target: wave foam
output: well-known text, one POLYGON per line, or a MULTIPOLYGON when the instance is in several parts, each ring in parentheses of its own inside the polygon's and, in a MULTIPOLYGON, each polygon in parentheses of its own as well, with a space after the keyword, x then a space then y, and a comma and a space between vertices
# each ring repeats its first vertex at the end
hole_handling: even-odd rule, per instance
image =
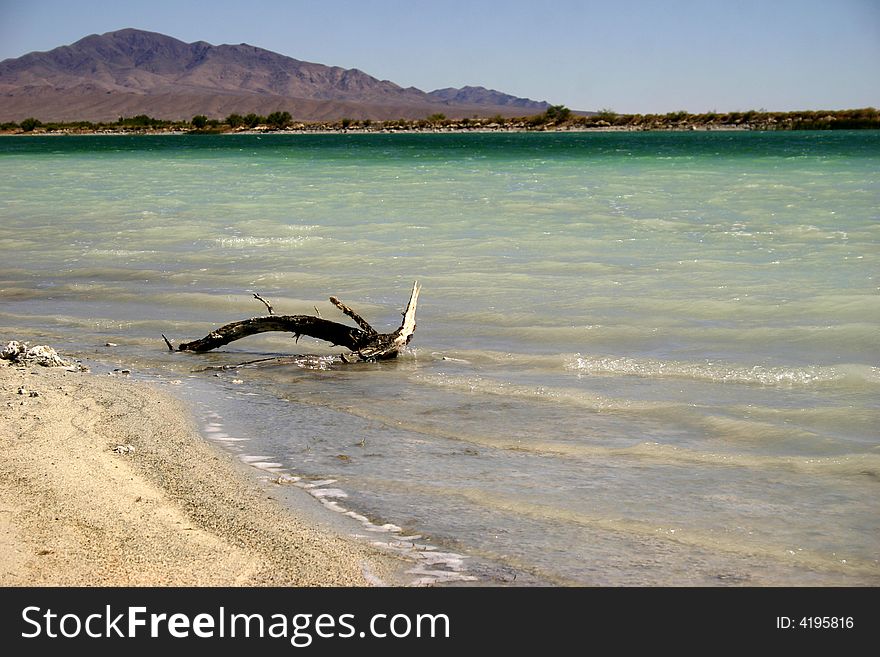
POLYGON ((307 241, 321 238, 317 237, 301 235, 286 237, 256 237, 252 236, 244 237, 228 237, 218 238, 215 240, 221 247, 228 248, 240 248, 270 246, 288 246, 299 247, 307 241))
POLYGON ((771 367, 757 366, 747 367, 709 362, 693 363, 621 357, 605 357, 583 356, 578 353, 566 362, 565 367, 580 374, 588 375, 595 374, 599 375, 608 374, 654 378, 682 378, 721 383, 741 383, 765 385, 805 385, 842 380, 848 374, 834 367, 813 366, 799 367, 771 367))

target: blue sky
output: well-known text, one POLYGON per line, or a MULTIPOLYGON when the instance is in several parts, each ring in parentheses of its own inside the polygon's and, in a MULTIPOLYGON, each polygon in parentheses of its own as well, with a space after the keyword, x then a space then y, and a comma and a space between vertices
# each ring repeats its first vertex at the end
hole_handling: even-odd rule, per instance
POLYGON ((443 0, 334 0, 330 2, 219 0, 207 2, 152 0, 148 2, 52 0, 0 0, 0 60, 68 44, 88 35, 130 27, 160 32, 188 42, 202 40, 215 44, 245 42, 303 60, 360 69, 376 77, 427 91, 448 86, 478 85, 583 110, 606 108, 625 113, 765 109, 775 111, 880 107, 880 0, 667 0, 659 3, 645 0, 509 0, 502 2, 443 0))

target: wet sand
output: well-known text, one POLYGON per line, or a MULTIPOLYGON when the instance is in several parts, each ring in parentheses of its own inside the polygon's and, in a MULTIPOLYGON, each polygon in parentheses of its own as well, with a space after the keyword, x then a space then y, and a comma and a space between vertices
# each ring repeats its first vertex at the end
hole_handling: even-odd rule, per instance
POLYGON ((199 435, 183 404, 154 387, 115 376, 68 371, 63 368, 7 365, 0 361, 0 586, 362 586, 392 582, 401 563, 363 543, 298 517, 272 499, 272 492, 247 475, 235 458, 210 446, 199 435))

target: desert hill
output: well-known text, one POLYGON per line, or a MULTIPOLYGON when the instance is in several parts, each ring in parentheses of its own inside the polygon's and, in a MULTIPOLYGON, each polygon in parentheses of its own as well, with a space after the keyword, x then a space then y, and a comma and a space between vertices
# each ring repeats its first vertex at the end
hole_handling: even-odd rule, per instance
POLYGON ((43 121, 115 121, 118 117, 145 114, 161 119, 182 120, 200 114, 220 119, 232 113, 265 115, 275 111, 289 111, 296 120, 310 121, 340 119, 415 119, 439 112, 451 118, 476 116, 537 114, 550 105, 475 86, 426 92, 413 87, 404 88, 388 80, 380 80, 361 71, 302 61, 247 44, 217 46, 201 41, 189 43, 161 34, 133 29, 123 30, 88 36, 74 43, 45 52, 35 52, 0 62, 0 121, 19 121, 31 115, 43 121))

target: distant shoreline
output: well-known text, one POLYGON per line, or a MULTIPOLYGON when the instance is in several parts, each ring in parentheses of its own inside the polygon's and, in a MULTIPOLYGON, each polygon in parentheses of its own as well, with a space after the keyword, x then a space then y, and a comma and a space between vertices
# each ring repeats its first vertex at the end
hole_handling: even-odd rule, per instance
MULTIPOLYGON (((376 129, 370 130, 315 128, 298 129, 294 128, 276 130, 212 131, 184 130, 71 130, 65 129, 57 130, 24 132, 18 131, 0 131, 0 136, 128 136, 144 135, 167 136, 198 135, 279 135, 287 134, 306 135, 332 135, 409 134, 486 134, 509 133, 611 133, 662 132, 744 132, 783 131, 772 129, 744 126, 692 126, 677 128, 654 128, 650 129, 626 127, 572 128, 553 128, 541 130, 519 128, 447 129, 376 129)), ((786 130, 791 132, 812 130, 833 131, 829 128, 799 128, 786 130)), ((880 125, 876 128, 858 129, 855 130, 880 130, 880 125)))
POLYGON ((195 116, 189 121, 173 121, 146 116, 124 117, 113 123, 84 121, 52 122, 44 123, 34 116, 18 122, 0 123, 0 135, 100 135, 123 134, 255 134, 278 133, 287 134, 466 133, 505 132, 632 132, 655 131, 778 131, 856 129, 880 129, 880 111, 873 108, 826 111, 774 112, 757 111, 693 114, 677 112, 660 115, 620 114, 607 110, 587 115, 575 114, 563 106, 553 106, 544 113, 528 117, 508 118, 499 116, 449 119, 442 115, 433 115, 425 119, 369 120, 346 119, 318 122, 295 121, 288 112, 277 112, 266 117, 254 115, 241 116, 233 114, 223 119, 211 119, 202 115, 195 116))
POLYGON ((250 135, 309 134, 320 135, 419 134, 481 134, 504 133, 587 133, 654 132, 658 131, 671 132, 713 131, 718 132, 740 132, 755 131, 759 129, 744 127, 728 127, 703 127, 647 130, 643 129, 606 127, 602 128, 564 128, 540 130, 534 130, 518 128, 450 129, 394 129, 374 130, 330 129, 300 129, 221 131, 175 130, 99 130, 93 131, 61 130, 22 132, 0 131, 0 136, 126 136, 145 135, 168 136, 197 135, 250 135))

